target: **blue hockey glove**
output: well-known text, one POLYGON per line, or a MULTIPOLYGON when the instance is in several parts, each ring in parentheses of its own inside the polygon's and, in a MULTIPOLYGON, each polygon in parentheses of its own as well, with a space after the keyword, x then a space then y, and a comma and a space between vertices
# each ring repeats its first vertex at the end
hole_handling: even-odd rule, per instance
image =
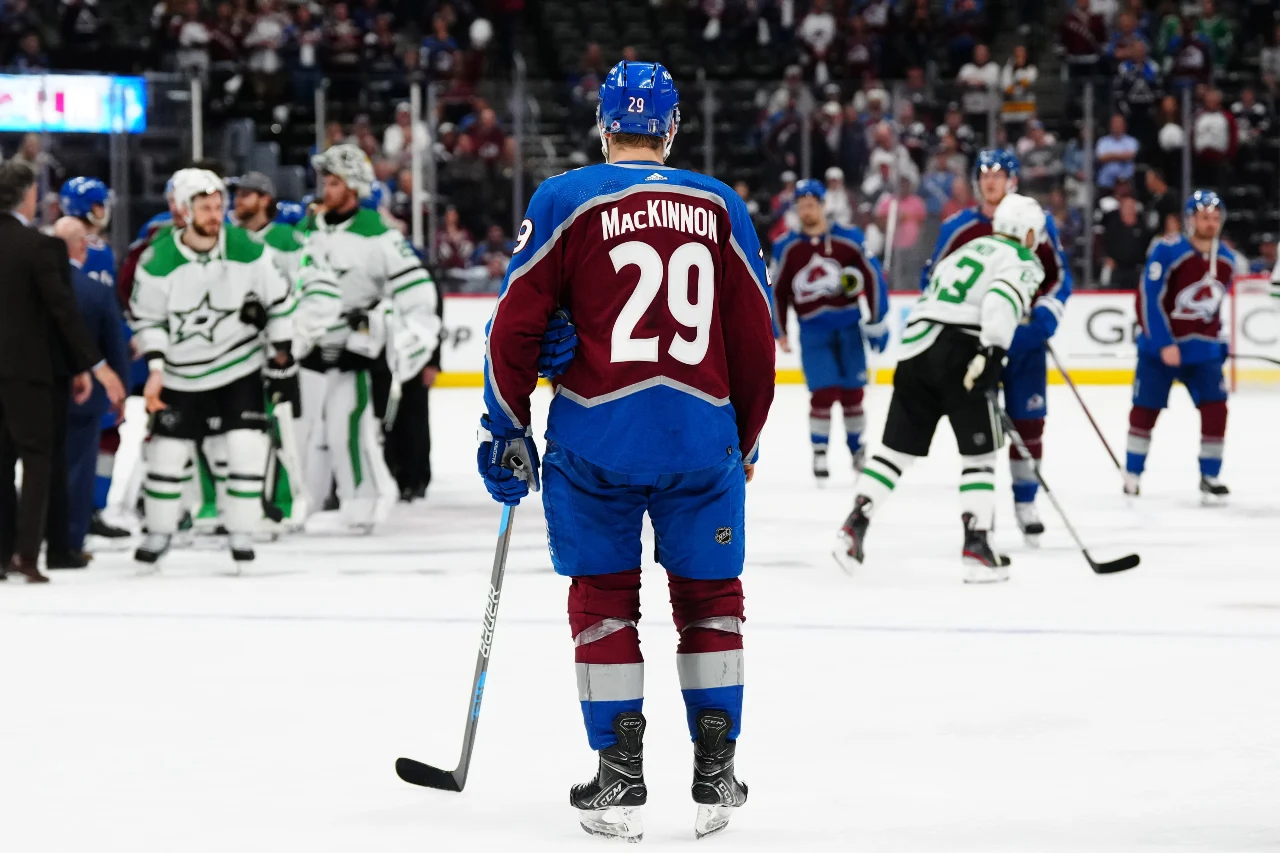
POLYGON ((862 333, 874 351, 878 353, 883 353, 888 344, 889 338, 888 324, 883 321, 879 323, 862 325, 862 333))
POLYGON ((505 429, 492 423, 488 415, 483 415, 479 432, 478 469, 490 494, 495 501, 514 507, 532 491, 540 491, 539 459, 531 428, 519 429, 505 429))
POLYGON ((539 376, 550 379, 560 375, 568 368, 575 355, 578 338, 568 310, 560 308, 551 318, 542 338, 538 363, 539 376))

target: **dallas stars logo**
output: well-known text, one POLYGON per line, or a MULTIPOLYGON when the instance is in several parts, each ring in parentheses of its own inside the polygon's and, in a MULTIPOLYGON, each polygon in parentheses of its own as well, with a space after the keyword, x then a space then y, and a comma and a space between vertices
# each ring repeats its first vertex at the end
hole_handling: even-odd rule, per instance
POLYGON ((218 309, 211 306, 209 294, 207 292, 200 303, 195 307, 187 311, 174 311, 179 320, 178 328, 175 333, 175 344, 191 338, 202 337, 213 344, 216 326, 224 319, 236 313, 233 309, 218 309))

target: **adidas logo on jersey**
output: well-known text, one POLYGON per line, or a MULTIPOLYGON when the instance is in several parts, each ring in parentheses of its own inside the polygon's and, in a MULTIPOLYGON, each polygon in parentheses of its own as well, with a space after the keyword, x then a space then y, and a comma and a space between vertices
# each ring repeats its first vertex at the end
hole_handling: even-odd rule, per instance
POLYGON ((645 179, 646 182, 651 181, 666 181, 666 178, 657 172, 653 173, 645 179))

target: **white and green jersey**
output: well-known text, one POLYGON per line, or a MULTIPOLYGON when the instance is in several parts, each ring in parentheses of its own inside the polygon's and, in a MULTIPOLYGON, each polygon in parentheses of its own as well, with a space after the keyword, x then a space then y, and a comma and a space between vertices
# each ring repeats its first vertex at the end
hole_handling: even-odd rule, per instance
POLYGON ((306 232, 299 273, 300 337, 322 348, 346 348, 350 337, 367 333, 353 332, 342 318, 352 312, 374 313, 376 306, 429 329, 438 329, 436 289, 413 249, 400 232, 386 225, 377 211, 361 208, 349 219, 334 225, 325 222, 323 214, 317 215, 306 232))
POLYGON ((296 283, 304 244, 303 235, 293 226, 270 221, 265 227, 258 231, 246 231, 250 236, 266 245, 268 253, 284 277, 291 283, 296 283))
POLYGON ((944 326, 958 327, 978 337, 982 345, 1008 349, 1016 329, 1026 315, 1046 273, 1034 252, 1000 236, 983 236, 962 245, 935 265, 927 288, 908 316, 902 340, 901 359, 910 358, 930 348, 944 326))
POLYGON ((221 387, 261 370, 266 360, 265 342, 291 342, 295 304, 291 283, 281 275, 261 244, 240 227, 223 225, 218 244, 209 253, 198 253, 181 241, 184 230, 176 230, 158 237, 139 259, 130 305, 131 323, 140 351, 164 356, 164 387, 185 391, 203 391, 221 387), (240 320, 241 309, 251 297, 259 300, 269 314, 265 334, 240 320))

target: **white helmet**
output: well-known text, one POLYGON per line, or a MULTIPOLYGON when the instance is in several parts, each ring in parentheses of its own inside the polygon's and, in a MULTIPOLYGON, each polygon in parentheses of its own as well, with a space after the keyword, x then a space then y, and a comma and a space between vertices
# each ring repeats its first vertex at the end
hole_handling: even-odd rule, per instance
POLYGON ((366 198, 370 195, 374 178, 373 167, 367 155, 356 145, 348 143, 340 143, 329 148, 322 154, 312 155, 311 164, 315 172, 332 174, 340 179, 362 199, 366 198))
POLYGON ((227 199, 226 187, 221 178, 214 173, 204 169, 189 168, 177 171, 171 179, 172 190, 170 196, 176 208, 186 220, 191 221, 191 201, 200 196, 217 192, 221 194, 223 207, 225 211, 227 199))
POLYGON ((1006 195, 997 206, 992 221, 992 228, 994 232, 1011 238, 1024 245, 1027 232, 1034 232, 1034 242, 1026 248, 1033 248, 1040 243, 1044 236, 1046 225, 1045 214, 1038 202, 1027 196, 1011 193, 1006 195))

